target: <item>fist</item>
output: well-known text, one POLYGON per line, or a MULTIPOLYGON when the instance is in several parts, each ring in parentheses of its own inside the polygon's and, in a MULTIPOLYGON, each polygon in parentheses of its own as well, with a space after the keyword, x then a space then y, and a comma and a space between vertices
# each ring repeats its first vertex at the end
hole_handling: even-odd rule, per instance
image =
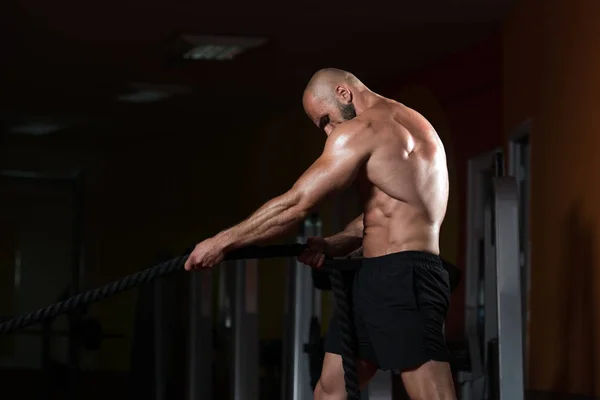
POLYGON ((298 261, 304 264, 314 268, 318 268, 322 267, 325 261, 325 258, 327 243, 325 239, 321 237, 308 237, 307 240, 307 248, 297 257, 298 261))
POLYGON ((209 239, 197 244, 192 252, 189 256, 184 266, 185 270, 189 271, 198 269, 211 268, 223 261, 225 254, 223 247, 215 238, 209 239))

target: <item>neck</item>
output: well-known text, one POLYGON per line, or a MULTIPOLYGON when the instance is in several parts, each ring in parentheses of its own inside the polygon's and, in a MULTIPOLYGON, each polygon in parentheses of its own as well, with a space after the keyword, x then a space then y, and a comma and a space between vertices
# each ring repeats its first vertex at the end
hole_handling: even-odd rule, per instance
POLYGON ((379 95, 365 88, 364 91, 360 92, 355 98, 354 103, 356 110, 357 114, 359 114, 373 106, 383 98, 379 95))

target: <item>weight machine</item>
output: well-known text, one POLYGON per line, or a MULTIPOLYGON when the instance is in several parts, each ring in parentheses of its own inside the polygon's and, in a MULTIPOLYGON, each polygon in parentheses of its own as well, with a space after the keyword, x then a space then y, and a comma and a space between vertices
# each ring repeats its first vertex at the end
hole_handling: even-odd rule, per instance
POLYGON ((517 184, 515 178, 503 176, 503 160, 500 152, 494 152, 470 161, 469 165, 468 230, 465 320, 471 367, 469 372, 463 371, 459 375, 461 398, 465 400, 520 400, 524 399, 523 342, 523 303, 522 299, 519 230, 519 206, 517 184))

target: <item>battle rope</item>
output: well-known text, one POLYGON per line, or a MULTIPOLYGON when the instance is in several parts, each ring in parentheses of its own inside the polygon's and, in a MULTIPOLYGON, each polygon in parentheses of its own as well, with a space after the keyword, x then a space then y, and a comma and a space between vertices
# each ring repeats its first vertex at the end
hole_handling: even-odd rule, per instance
MULTIPOLYGON (((151 282, 156 279, 183 269, 186 260, 189 255, 185 255, 136 273, 130 275, 111 283, 92 290, 80 293, 65 300, 40 309, 31 313, 14 318, 0 324, 0 334, 12 333, 28 326, 54 318, 59 315, 71 312, 82 306, 93 303, 137 286, 151 282)), ((255 258, 270 258, 292 256, 299 254, 304 249, 304 245, 298 244, 270 246, 261 247, 252 246, 231 252, 226 256, 226 260, 233 260, 255 258)))
MULTIPOLYGON (((189 256, 185 255, 125 277, 114 282, 89 291, 83 292, 67 299, 40 309, 31 313, 14 318, 0 324, 0 334, 12 333, 31 325, 55 318, 59 315, 71 312, 81 307, 101 300, 134 287, 151 282, 159 278, 183 269, 184 264, 189 256)), ((354 269, 356 264, 347 265, 329 259, 323 269, 330 274, 333 290, 337 305, 342 337, 341 349, 346 389, 349 400, 358 400, 360 395, 355 356, 356 343, 354 338, 351 303, 343 278, 341 269, 354 269)), ((262 247, 252 246, 231 252, 226 256, 226 260, 255 259, 298 256, 306 246, 298 243, 289 245, 268 246, 262 247)))
POLYGON ((342 364, 344 372, 345 386, 348 400, 360 400, 360 391, 356 360, 355 351, 357 347, 357 342, 355 337, 351 307, 351 297, 349 291, 345 284, 342 271, 338 269, 330 269, 329 273, 332 289, 336 302, 336 311, 341 333, 341 350, 342 364))

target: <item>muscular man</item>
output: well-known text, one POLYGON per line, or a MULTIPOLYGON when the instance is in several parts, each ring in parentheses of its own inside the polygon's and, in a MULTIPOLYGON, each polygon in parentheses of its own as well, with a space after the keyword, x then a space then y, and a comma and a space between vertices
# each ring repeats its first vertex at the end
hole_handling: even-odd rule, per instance
MULTIPOLYGON (((372 92, 351 73, 334 69, 323 69, 313 75, 304 92, 303 103, 306 113, 328 136, 322 154, 286 193, 269 201, 244 221, 197 245, 186 263, 186 270, 211 267, 222 261, 226 252, 280 235, 307 217, 310 211, 329 194, 356 183, 361 196, 363 213, 342 232, 325 239, 313 238, 299 260, 316 268, 321 267, 326 254, 335 256, 349 253, 362 246, 364 259, 354 278, 352 292, 358 348, 358 366, 361 385, 366 384, 378 368, 400 370, 404 384, 411 399, 455 399, 443 329, 450 293, 447 271, 443 269, 439 255, 439 231, 446 212, 448 193, 448 177, 444 148, 434 129, 423 116, 408 107, 372 92)), ((315 399, 345 399, 344 375, 340 355, 340 331, 334 314, 325 343, 326 353, 321 377, 315 391, 315 399)))

